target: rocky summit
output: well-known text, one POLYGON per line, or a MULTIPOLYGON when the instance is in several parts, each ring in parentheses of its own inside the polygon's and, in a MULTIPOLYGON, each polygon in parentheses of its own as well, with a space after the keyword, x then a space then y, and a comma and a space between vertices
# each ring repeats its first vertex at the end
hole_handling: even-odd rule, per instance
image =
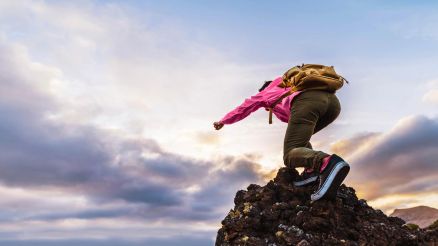
POLYGON ((358 199, 353 188, 341 185, 335 200, 322 200, 314 202, 310 202, 310 196, 316 187, 294 187, 293 182, 298 175, 296 169, 281 168, 274 179, 264 186, 252 184, 245 190, 238 191, 234 199, 235 206, 227 215, 222 222, 222 226, 217 233, 216 246, 239 245, 266 245, 270 246, 293 245, 303 246, 310 245, 438 245, 438 230, 425 229, 407 226, 403 220, 397 217, 388 217, 382 211, 373 209, 364 199, 358 199))

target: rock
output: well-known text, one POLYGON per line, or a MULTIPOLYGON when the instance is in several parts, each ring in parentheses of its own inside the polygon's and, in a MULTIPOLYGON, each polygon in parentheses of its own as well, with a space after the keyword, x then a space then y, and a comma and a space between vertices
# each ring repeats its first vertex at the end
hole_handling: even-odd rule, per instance
POLYGON ((297 245, 298 246, 310 246, 309 242, 304 239, 300 241, 297 245))
POLYGON ((419 229, 419 226, 415 224, 409 223, 402 226, 405 227, 410 230, 414 230, 414 231, 419 229))
POLYGON ((382 211, 373 209, 362 199, 358 199, 353 188, 342 185, 339 189, 337 198, 332 201, 321 200, 311 203, 310 196, 315 187, 294 187, 293 182, 299 173, 293 169, 281 168, 274 179, 264 186, 252 184, 245 190, 238 191, 234 200, 235 206, 222 221, 222 226, 217 233, 216 246, 240 245, 268 245, 272 246, 295 245, 305 246, 310 245, 438 245, 438 228, 434 227, 424 229, 418 228, 414 229, 405 225, 405 221, 399 218, 386 216, 382 211))

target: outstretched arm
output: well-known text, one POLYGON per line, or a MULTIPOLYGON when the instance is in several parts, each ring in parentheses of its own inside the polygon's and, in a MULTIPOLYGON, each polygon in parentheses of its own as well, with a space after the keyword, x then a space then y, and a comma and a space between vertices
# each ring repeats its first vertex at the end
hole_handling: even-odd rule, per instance
POLYGON ((269 102, 272 101, 272 97, 277 98, 282 93, 277 93, 271 89, 276 88, 279 83, 282 82, 282 77, 279 77, 274 80, 265 88, 255 95, 251 97, 246 99, 243 103, 227 114, 219 121, 214 123, 215 130, 219 130, 226 124, 232 124, 239 121, 243 119, 261 107, 267 107, 269 102))
POLYGON ((247 99, 246 98, 244 102, 243 103, 230 112, 225 115, 220 121, 214 123, 214 126, 216 130, 218 130, 222 128, 224 124, 232 124, 241 120, 245 118, 253 112, 255 111, 264 105, 263 96, 262 98, 261 93, 259 93, 247 99))

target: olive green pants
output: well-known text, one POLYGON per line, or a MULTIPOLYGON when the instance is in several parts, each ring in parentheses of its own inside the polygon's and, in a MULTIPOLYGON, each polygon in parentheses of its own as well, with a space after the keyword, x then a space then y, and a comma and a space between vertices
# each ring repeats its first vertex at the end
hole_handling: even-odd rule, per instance
POLYGON ((335 94, 329 92, 318 90, 309 90, 301 93, 293 100, 290 117, 284 140, 284 149, 283 154, 284 164, 288 167, 292 168, 301 167, 310 168, 319 170, 324 157, 329 155, 321 151, 313 150, 310 142, 311 136, 325 127, 335 120, 338 116, 341 109, 339 101, 335 94))

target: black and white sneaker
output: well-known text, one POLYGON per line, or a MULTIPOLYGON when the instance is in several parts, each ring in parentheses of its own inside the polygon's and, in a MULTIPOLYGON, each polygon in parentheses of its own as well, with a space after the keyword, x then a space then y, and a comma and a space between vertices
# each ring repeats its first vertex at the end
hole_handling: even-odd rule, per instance
POLYGON ((314 171, 312 172, 308 172, 305 170, 304 170, 297 179, 293 182, 294 186, 298 187, 310 185, 316 182, 319 176, 318 172, 314 171))
POLYGON ((311 200, 314 201, 324 198, 329 199, 333 199, 336 197, 337 191, 340 186, 347 175, 350 169, 350 165, 337 155, 333 154, 330 158, 329 162, 322 172, 320 173, 319 178, 319 186, 317 190, 311 195, 311 200))

